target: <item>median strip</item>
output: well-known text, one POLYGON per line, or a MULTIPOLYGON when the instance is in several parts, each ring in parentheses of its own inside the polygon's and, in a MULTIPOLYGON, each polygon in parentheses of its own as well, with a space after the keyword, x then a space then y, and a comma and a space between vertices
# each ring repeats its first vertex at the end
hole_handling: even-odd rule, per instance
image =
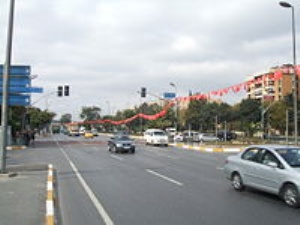
POLYGON ((171 143, 168 145, 178 147, 190 150, 203 151, 203 152, 220 153, 232 153, 239 152, 243 149, 240 147, 216 147, 200 146, 190 145, 178 143, 171 143))

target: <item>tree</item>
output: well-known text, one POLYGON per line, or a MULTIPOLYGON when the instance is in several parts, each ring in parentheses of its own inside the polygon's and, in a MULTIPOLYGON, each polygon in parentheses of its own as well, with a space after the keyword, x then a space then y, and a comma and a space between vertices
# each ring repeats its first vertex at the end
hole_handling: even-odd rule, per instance
POLYGON ((64 123, 68 123, 72 122, 72 115, 69 113, 62 115, 59 121, 61 121, 59 122, 63 124, 64 123))
POLYGON ((82 107, 82 111, 80 115, 81 116, 79 117, 85 121, 99 120, 101 117, 100 112, 101 114, 101 109, 99 107, 93 106, 91 107, 82 107))
POLYGON ((41 129, 49 125, 53 119, 56 115, 56 114, 52 112, 48 112, 47 110, 42 111, 41 109, 32 107, 28 109, 29 119, 30 128, 33 129, 41 129))
POLYGON ((253 136, 254 132, 260 129, 261 111, 261 104, 259 100, 248 98, 250 99, 243 99, 241 103, 239 103, 235 109, 234 115, 234 119, 240 121, 240 130, 244 131, 247 135, 252 136, 253 136))
POLYGON ((279 131, 280 131, 281 134, 285 134, 284 133, 286 129, 286 110, 288 110, 288 105, 283 101, 279 101, 275 103, 274 104, 270 109, 268 115, 269 115, 270 123, 271 127, 279 131))

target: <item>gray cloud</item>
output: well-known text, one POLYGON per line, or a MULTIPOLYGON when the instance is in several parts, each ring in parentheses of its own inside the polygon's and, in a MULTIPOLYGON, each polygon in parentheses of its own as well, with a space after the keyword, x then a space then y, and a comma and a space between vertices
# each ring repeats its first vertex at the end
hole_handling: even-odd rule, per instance
MULTIPOLYGON (((291 61, 291 11, 279 6, 276 0, 233 0, 229 1, 215 0, 210 1, 194 0, 129 0, 125 1, 117 0, 108 1, 104 0, 61 0, 44 1, 36 0, 16 1, 16 9, 13 52, 13 64, 31 64, 33 73, 40 75, 33 82, 34 86, 44 86, 45 93, 54 92, 58 85, 69 84, 71 88, 71 96, 67 98, 58 98, 54 95, 39 101, 36 106, 49 109, 60 114, 71 112, 77 115, 82 106, 95 105, 102 107, 104 113, 108 103, 116 110, 134 106, 141 101, 137 92, 143 85, 149 91, 158 95, 166 91, 175 91, 168 82, 175 82, 179 95, 187 95, 188 91, 207 92, 223 88, 243 82, 249 74, 291 61)), ((4 59, 8 6, 8 0, 0 1, 0 56, 4 63, 4 59)), ((296 11, 297 16, 299 12, 299 4, 293 0, 296 11)), ((33 94, 33 100, 39 99, 44 94, 33 94)), ((238 96, 227 96, 230 102, 238 96)), ((297 20, 297 32, 299 27, 297 20)))

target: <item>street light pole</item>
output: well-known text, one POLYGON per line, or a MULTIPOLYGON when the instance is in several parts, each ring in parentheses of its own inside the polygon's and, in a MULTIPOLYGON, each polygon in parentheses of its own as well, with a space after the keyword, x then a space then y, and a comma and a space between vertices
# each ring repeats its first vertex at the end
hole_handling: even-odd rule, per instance
POLYGON ((287 8, 291 8, 292 12, 292 39, 293 45, 292 49, 293 55, 293 97, 294 117, 294 133, 295 143, 297 146, 298 142, 298 109, 297 105, 298 97, 298 82, 296 70, 296 41, 295 22, 295 11, 293 5, 287 2, 282 1, 278 3, 280 4, 280 6, 287 8))
POLYGON ((14 9, 14 5, 15 1, 11 0, 10 3, 8 27, 7 41, 6 56, 6 57, 3 74, 3 80, 2 107, 1 128, 1 142, 0 151, 1 155, 0 162, 0 171, 2 174, 6 173, 6 158, 7 136, 7 127, 8 121, 7 117, 8 117, 7 113, 8 109, 8 99, 9 95, 8 91, 9 87, 9 83, 10 67, 11 63, 12 43, 13 27, 14 9))
POLYGON ((175 93, 175 121, 174 125, 177 133, 178 123, 178 109, 177 94, 177 86, 172 82, 168 83, 170 84, 170 86, 174 87, 175 93))

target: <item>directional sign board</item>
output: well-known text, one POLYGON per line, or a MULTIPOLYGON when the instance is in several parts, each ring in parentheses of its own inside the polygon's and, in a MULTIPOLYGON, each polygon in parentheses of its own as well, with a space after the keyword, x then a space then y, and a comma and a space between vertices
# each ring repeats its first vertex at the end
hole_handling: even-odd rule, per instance
POLYGON ((164 98, 167 99, 172 99, 176 97, 176 94, 175 93, 167 92, 168 93, 164 93, 164 98))
MULTIPOLYGON (((26 106, 30 105, 30 96, 28 95, 10 95, 8 101, 8 105, 15 106, 26 106)), ((0 100, 0 104, 2 104, 2 100, 3 100, 1 96, 0 100)))
MULTIPOLYGON (((10 86, 9 89, 9 93, 42 93, 44 89, 35 87, 30 87, 14 86, 10 86)), ((0 86, 0 93, 4 92, 2 91, 3 87, 0 86)))
MULTIPOLYGON (((10 67, 9 76, 8 99, 8 105, 15 105, 26 106, 30 105, 30 94, 33 93, 43 93, 43 88, 35 87, 31 87, 31 67, 28 65, 11 65, 10 67)), ((4 65, 0 65, 0 104, 2 104, 3 83, 3 79, 4 65)))
MULTIPOLYGON (((29 76, 31 72, 30 66, 26 65, 14 65, 10 66, 10 75, 13 76, 29 76)), ((0 75, 3 75, 4 69, 4 65, 0 65, 0 75)))
MULTIPOLYGON (((9 81, 9 85, 10 87, 13 86, 19 86, 26 87, 31 86, 31 79, 28 77, 17 78, 15 77, 10 77, 9 81)), ((0 85, 2 88, 3 84, 3 80, 1 76, 0 77, 0 85)))

